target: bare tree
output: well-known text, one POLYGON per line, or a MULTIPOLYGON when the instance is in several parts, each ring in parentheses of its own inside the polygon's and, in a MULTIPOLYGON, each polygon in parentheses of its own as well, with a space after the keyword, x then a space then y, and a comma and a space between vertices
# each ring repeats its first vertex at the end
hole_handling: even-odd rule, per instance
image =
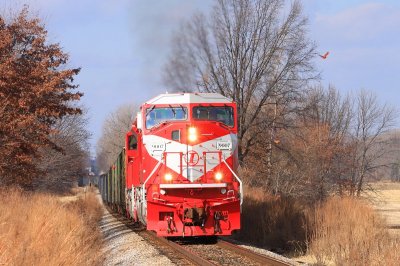
MULTIPOLYGON (((274 145, 273 168, 272 174, 266 179, 268 187, 275 193, 282 193, 287 195, 298 196, 314 201, 323 199, 328 195, 335 192, 342 194, 359 195, 365 188, 366 179, 382 173, 382 168, 393 168, 396 159, 392 153, 398 146, 396 139, 386 133, 393 125, 395 114, 394 108, 379 104, 377 97, 371 93, 362 90, 354 101, 350 96, 343 97, 332 86, 327 89, 316 87, 308 91, 303 101, 298 103, 301 112, 297 112, 294 119, 293 127, 278 132, 280 140, 279 145, 274 145)), ((262 175, 267 173, 266 151, 255 150, 250 153, 252 165, 257 164, 257 173, 262 175)), ((262 145, 267 145, 267 134, 258 136, 257 142, 262 145)))
POLYGON ((51 136, 52 141, 58 145, 62 150, 56 150, 48 148, 42 148, 40 151, 40 159, 38 166, 44 174, 42 178, 34 181, 35 188, 43 190, 61 191, 71 188, 78 177, 87 174, 86 169, 90 166, 89 162, 90 158, 89 151, 89 144, 88 142, 91 135, 86 129, 88 121, 86 113, 81 115, 70 115, 58 120, 54 127, 54 132, 51 136))
POLYGON ((105 121, 103 125, 102 135, 98 141, 96 151, 97 157, 96 161, 100 171, 106 171, 116 159, 118 154, 120 153, 124 146, 125 134, 131 129, 133 121, 135 117, 137 108, 132 104, 127 105, 123 105, 119 107, 115 111, 111 113, 105 121))
MULTIPOLYGON (((273 152, 270 159, 268 155, 272 152, 267 149, 257 148, 251 150, 246 159, 246 164, 257 170, 252 172, 247 169, 245 181, 252 186, 262 186, 274 194, 289 195, 293 197, 301 197, 310 201, 317 201, 323 199, 333 192, 339 191, 340 184, 348 175, 349 147, 348 143, 352 116, 352 103, 349 95, 344 97, 331 86, 327 89, 319 85, 308 89, 296 104, 297 112, 291 114, 286 120, 291 126, 277 128, 273 135, 272 142, 269 137, 271 133, 267 131, 259 133, 256 138, 257 146, 266 147, 271 143, 273 152), (271 159, 271 167, 267 164, 271 159)), ((280 110, 283 106, 278 106, 276 111, 278 115, 277 119, 278 125, 281 118, 279 114, 284 113, 280 110)))
MULTIPOLYGON (((303 122, 303 128, 298 131, 307 133, 301 138, 307 140, 307 145, 302 155, 302 173, 308 173, 308 183, 305 190, 310 198, 311 196, 315 200, 321 200, 327 197, 331 193, 335 191, 340 191, 342 180, 348 175, 348 169, 346 166, 349 159, 348 150, 349 150, 348 139, 351 123, 353 117, 352 110, 352 102, 349 95, 343 97, 335 88, 330 85, 328 89, 318 86, 308 91, 305 101, 306 105, 298 119, 303 122)), ((297 129, 292 131, 297 134, 297 129)))
POLYGON ((189 21, 182 25, 181 31, 175 35, 172 45, 172 53, 166 65, 164 79, 166 84, 173 90, 181 90, 185 91, 193 89, 209 92, 217 92, 231 98, 238 103, 239 141, 239 155, 241 162, 255 144, 255 139, 258 134, 267 127, 271 128, 275 115, 264 116, 271 103, 285 106, 290 111, 290 103, 295 100, 299 92, 309 80, 317 78, 311 61, 315 55, 315 46, 307 37, 307 20, 303 15, 300 3, 295 0, 287 10, 284 0, 219 0, 210 16, 199 14, 189 21))
POLYGON ((376 170, 382 167, 389 166, 389 162, 379 160, 390 150, 387 139, 382 139, 381 136, 393 127, 396 113, 394 108, 384 105, 379 104, 377 96, 369 92, 362 90, 358 95, 356 102, 355 117, 352 143, 353 147, 353 151, 351 181, 352 188, 350 193, 359 196, 364 187, 366 178, 376 170))
MULTIPOLYGON (((261 163, 257 167, 258 173, 267 175, 267 186, 274 194, 279 193, 293 196, 306 198, 313 201, 322 199, 335 189, 337 184, 346 173, 342 162, 347 160, 346 152, 347 146, 346 141, 348 137, 351 118, 351 102, 349 96, 343 97, 332 86, 327 90, 320 86, 307 89, 301 102, 297 104, 299 111, 292 116, 292 126, 278 131, 275 136, 272 160, 272 174, 268 175, 267 156, 260 151, 251 151, 250 156, 255 163, 261 163)), ((266 135, 258 135, 257 142, 266 146, 268 142, 266 135)))

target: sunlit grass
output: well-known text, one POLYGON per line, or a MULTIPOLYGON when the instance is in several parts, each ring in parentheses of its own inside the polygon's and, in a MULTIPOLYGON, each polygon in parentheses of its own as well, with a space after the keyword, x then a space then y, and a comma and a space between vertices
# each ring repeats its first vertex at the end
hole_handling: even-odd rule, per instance
POLYGON ((400 260, 400 241, 389 234, 384 219, 369 205, 360 199, 332 197, 326 202, 316 208, 313 216, 309 220, 313 232, 310 243, 310 253, 314 256, 320 264, 351 265, 397 265, 400 260))
POLYGON ((58 197, 46 194, 28 193, 15 189, 0 191, 0 265, 92 265, 99 264, 100 260, 99 252, 101 243, 101 236, 97 224, 101 216, 101 207, 94 193, 88 193, 74 201, 62 203, 58 197))

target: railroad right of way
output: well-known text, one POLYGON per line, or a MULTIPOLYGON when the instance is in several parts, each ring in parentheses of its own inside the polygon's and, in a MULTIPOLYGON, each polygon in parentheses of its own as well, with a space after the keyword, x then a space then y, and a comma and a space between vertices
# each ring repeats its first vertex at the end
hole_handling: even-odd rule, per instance
POLYGON ((284 259, 280 256, 275 256, 268 252, 264 254, 259 253, 222 240, 215 243, 205 243, 188 241, 180 242, 171 241, 164 238, 157 237, 155 233, 147 231, 143 228, 139 227, 121 215, 114 213, 109 209, 105 208, 103 218, 100 227, 105 239, 104 242, 103 252, 105 258, 104 265, 200 265, 204 266, 219 265, 300 265, 289 259, 284 259))

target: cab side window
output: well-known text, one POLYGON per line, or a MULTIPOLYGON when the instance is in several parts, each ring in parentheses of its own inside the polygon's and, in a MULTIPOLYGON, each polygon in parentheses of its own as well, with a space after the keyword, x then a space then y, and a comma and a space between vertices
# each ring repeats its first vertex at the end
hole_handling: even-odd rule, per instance
POLYGON ((136 150, 137 148, 137 137, 134 135, 130 135, 128 138, 128 150, 136 150))
POLYGON ((193 109, 193 117, 196 121, 197 120, 218 121, 230 127, 234 127, 234 119, 233 108, 229 106, 195 106, 193 109))

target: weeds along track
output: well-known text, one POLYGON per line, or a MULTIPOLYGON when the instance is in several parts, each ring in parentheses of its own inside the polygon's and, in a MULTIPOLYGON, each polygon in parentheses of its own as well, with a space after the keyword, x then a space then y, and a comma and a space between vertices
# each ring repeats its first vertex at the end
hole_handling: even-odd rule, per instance
POLYGON ((133 223, 124 217, 107 208, 108 211, 116 218, 138 234, 145 240, 157 248, 162 254, 166 256, 174 263, 178 265, 197 265, 201 266, 222 265, 270 265, 274 266, 289 265, 295 265, 295 263, 290 261, 289 259, 285 260, 272 256, 263 255, 231 243, 224 240, 215 238, 210 241, 208 238, 192 239, 186 238, 173 241, 166 238, 158 237, 157 238, 156 233, 149 231, 133 223))

